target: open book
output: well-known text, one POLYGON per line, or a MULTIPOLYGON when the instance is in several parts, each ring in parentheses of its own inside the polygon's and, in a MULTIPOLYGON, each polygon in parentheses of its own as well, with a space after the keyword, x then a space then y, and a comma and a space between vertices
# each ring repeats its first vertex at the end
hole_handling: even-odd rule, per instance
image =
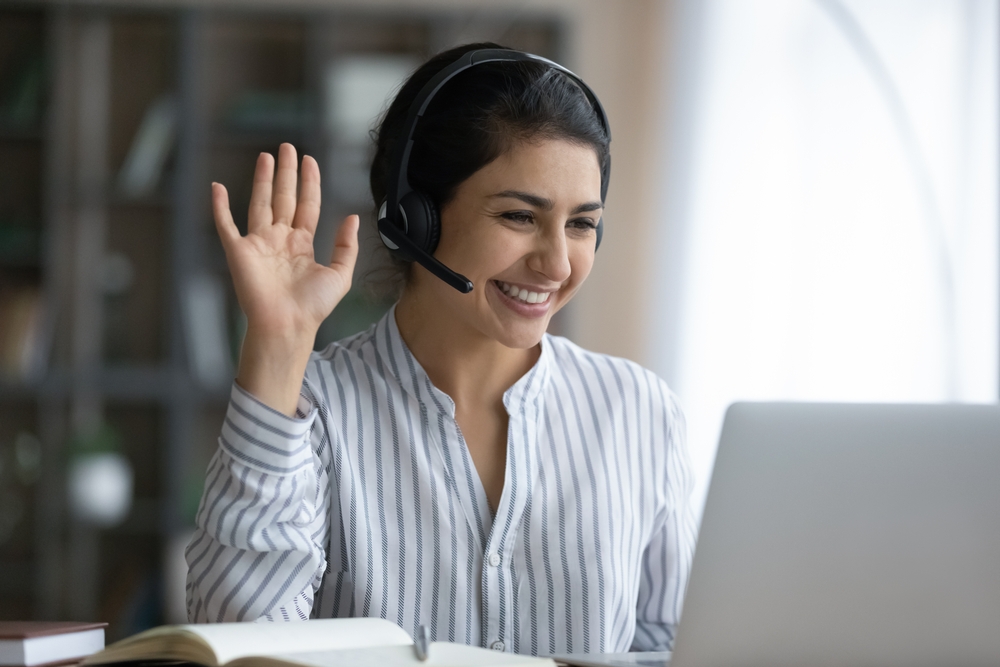
POLYGON ((333 667, 343 665, 362 667, 424 666, 429 667, 501 667, 512 666, 555 667, 551 660, 529 657, 447 642, 435 642, 430 645, 427 662, 417 659, 413 641, 405 631, 390 621, 372 618, 350 618, 346 619, 324 619, 283 623, 231 623, 167 626, 152 629, 118 642, 84 660, 80 667, 126 662, 182 661, 212 667, 333 667))

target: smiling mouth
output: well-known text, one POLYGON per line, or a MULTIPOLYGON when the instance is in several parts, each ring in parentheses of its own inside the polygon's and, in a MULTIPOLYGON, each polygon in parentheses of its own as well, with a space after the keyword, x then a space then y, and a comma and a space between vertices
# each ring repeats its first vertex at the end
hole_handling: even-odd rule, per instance
POLYGON ((552 292, 532 292, 527 290, 498 280, 493 280, 494 284, 504 293, 510 297, 526 304, 538 304, 545 303, 549 298, 552 292))

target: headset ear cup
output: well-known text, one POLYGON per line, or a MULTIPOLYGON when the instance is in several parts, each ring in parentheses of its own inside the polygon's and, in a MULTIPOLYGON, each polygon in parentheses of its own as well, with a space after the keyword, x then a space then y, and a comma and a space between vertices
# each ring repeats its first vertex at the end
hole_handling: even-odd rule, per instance
POLYGON ((428 225, 427 228, 427 252, 433 255, 440 240, 440 225, 439 212, 436 205, 431 201, 429 197, 422 197, 426 203, 428 225))
POLYGON ((412 242, 430 255, 434 252, 440 237, 440 229, 437 208, 428 196, 412 190, 401 199, 400 206, 406 218, 407 223, 406 234, 412 242))
POLYGON ((599 219, 596 228, 596 237, 595 252, 600 246, 602 240, 603 234, 603 217, 599 219))

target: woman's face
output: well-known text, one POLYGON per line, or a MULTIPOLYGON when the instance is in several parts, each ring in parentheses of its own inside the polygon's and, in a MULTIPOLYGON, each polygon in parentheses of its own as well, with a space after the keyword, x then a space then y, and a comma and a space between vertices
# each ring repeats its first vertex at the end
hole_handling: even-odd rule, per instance
POLYGON ((602 214, 600 169, 594 149, 564 140, 547 139, 520 143, 459 185, 453 199, 441 209, 441 239, 435 255, 443 263, 472 280, 474 291, 464 295, 416 266, 411 286, 471 329, 510 348, 527 349, 539 343, 553 315, 571 299, 590 272, 595 256, 596 226, 602 214))

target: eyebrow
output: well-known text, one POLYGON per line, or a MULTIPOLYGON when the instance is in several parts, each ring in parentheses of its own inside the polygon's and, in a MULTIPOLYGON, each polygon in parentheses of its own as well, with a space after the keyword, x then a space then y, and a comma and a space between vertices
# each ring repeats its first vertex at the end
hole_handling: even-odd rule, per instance
MULTIPOLYGON (((513 198, 524 202, 532 206, 546 210, 551 210, 554 205, 550 199, 522 191, 514 190, 506 190, 489 196, 489 198, 513 198)), ((581 204, 572 210, 570 214, 575 214, 603 209, 603 203, 599 201, 593 201, 581 204)))

